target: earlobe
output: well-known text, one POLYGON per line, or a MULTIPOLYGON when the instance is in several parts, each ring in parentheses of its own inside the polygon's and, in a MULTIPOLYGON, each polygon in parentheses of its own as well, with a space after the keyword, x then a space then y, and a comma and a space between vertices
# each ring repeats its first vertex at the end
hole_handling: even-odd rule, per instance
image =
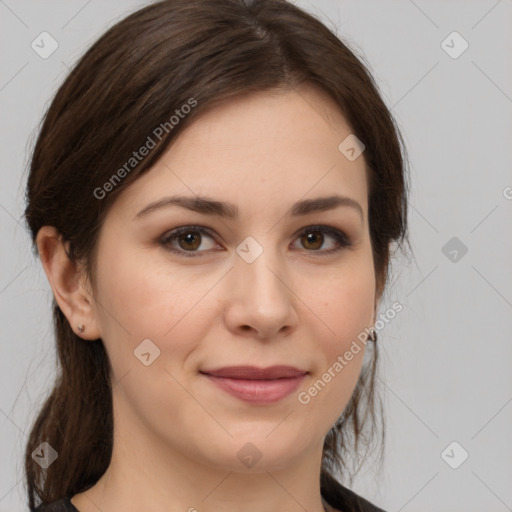
POLYGON ((94 299, 85 288, 83 284, 85 278, 82 266, 71 261, 66 251, 66 245, 61 234, 52 226, 44 226, 39 230, 36 241, 39 254, 44 270, 52 289, 55 299, 74 332, 79 336, 85 339, 97 339, 101 337, 98 326, 96 309, 94 299), (79 325, 84 327, 79 329, 79 325))

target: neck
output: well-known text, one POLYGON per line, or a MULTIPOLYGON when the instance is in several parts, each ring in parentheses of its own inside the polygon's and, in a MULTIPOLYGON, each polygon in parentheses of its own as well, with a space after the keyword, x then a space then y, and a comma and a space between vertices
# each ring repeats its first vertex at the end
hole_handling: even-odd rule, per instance
MULTIPOLYGON (((320 474, 323 443, 319 443, 307 452, 301 451, 295 457, 270 453, 265 458, 265 453, 254 467, 245 469, 238 461, 226 462, 227 459, 209 460, 204 459, 204 454, 186 452, 182 446, 171 446, 155 435, 148 435, 148 430, 127 432, 118 430, 114 434, 113 454, 108 469, 96 484, 88 490, 73 497, 72 502, 80 512, 140 512, 172 512, 176 511, 199 512, 217 511, 230 512, 259 512, 263 510, 270 512, 295 512, 299 509, 315 512, 328 512, 332 510, 322 498, 320 491, 320 474), (286 464, 281 463, 286 458, 286 464)), ((239 442, 233 442, 221 448, 226 452, 235 453, 239 451, 239 442)), ((128 425, 132 429, 136 422, 114 422, 118 425, 128 425)))

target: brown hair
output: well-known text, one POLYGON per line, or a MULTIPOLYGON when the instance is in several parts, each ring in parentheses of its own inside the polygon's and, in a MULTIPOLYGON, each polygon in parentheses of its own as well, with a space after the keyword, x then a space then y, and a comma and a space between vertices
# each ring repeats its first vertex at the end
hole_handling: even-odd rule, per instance
MULTIPOLYGON (((46 113, 33 153, 26 191, 27 203, 25 214, 34 245, 39 228, 46 225, 55 226, 66 241, 70 260, 83 262, 88 275, 94 283, 96 242, 103 220, 118 194, 151 168, 176 136, 202 113, 233 95, 276 89, 289 90, 304 81, 316 85, 331 96, 357 137, 365 144, 364 157, 369 174, 369 224, 378 297, 388 281, 391 243, 407 240, 406 168, 402 137, 365 64, 319 20, 284 0, 163 0, 138 10, 109 29, 81 58, 57 92, 46 113), (151 135, 156 146, 128 172, 126 165, 135 150, 143 146, 151 135), (169 117, 192 100, 197 103, 170 129, 169 117), (121 180, 112 181, 113 175, 125 165, 121 180), (110 191, 98 200, 98 188, 110 191)), ((85 342, 76 335, 53 298, 53 313, 59 365, 56 381, 31 430, 25 453, 25 467, 29 506, 33 510, 37 498, 45 504, 83 491, 94 485, 109 466, 113 443, 112 388, 108 358, 101 339, 85 342), (48 442, 60 455, 45 471, 30 456, 41 442, 48 442)), ((364 443, 368 449, 375 429, 375 377, 378 352, 369 345, 373 361, 362 370, 353 394, 340 419, 325 438, 321 482, 329 481, 336 471, 343 471, 351 454, 357 453, 367 416, 371 415, 371 435, 364 443)))

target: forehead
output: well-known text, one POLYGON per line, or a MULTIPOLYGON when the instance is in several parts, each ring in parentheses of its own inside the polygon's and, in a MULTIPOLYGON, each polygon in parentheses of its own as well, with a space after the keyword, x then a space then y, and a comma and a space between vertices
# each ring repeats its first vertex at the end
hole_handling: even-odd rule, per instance
POLYGON ((134 211, 166 194, 203 195, 237 204, 242 214, 246 208, 249 214, 261 213, 262 208, 274 209, 276 202, 285 206, 303 198, 339 193, 356 199, 366 212, 366 171, 363 156, 351 162, 338 149, 339 144, 351 133, 351 129, 336 105, 330 97, 318 88, 304 84, 299 87, 285 91, 265 91, 238 96, 223 102, 200 116, 180 134, 152 169, 135 181, 118 198, 118 207, 134 211))

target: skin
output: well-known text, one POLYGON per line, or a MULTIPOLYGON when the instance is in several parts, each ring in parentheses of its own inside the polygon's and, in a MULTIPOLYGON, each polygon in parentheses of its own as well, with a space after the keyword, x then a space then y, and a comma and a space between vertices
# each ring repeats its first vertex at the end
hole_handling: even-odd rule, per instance
POLYGON ((104 220, 97 246, 98 268, 96 282, 90 283, 80 266, 74 267, 65 256, 64 245, 53 227, 42 227, 37 239, 41 260, 57 301, 76 333, 85 341, 102 338, 113 367, 114 443, 112 463, 96 485, 70 500, 82 512, 240 511, 323 512, 319 482, 323 439, 349 401, 362 367, 364 347, 308 404, 298 402, 298 392, 308 390, 366 328, 372 327, 378 302, 369 233, 366 170, 363 156, 349 162, 337 147, 352 131, 331 99, 315 87, 303 84, 296 90, 247 94, 215 107, 184 130, 156 165, 121 193, 104 220), (235 398, 214 386, 199 370, 241 364, 265 367, 277 364, 293 365, 309 372, 298 390, 274 404, 252 404, 235 398), (239 210, 239 219, 223 219, 174 206, 161 208, 134 220, 134 216, 150 203, 172 194, 201 195, 236 204, 239 210), (287 216, 293 202, 331 195, 335 192, 358 201, 364 216, 347 206, 294 218, 287 216), (213 237, 196 234, 191 243, 175 238, 171 247, 182 253, 195 250, 200 256, 188 257, 170 252, 158 239, 178 226, 200 225, 210 229, 213 237), (324 252, 339 245, 331 235, 317 233, 317 243, 300 236, 303 228, 316 224, 331 226, 346 233, 352 244, 331 255, 324 252), (264 251, 253 263, 247 263, 235 250, 248 235, 255 238, 264 251), (151 339, 161 354, 147 367, 133 353, 143 339, 151 339), (236 455, 250 441, 263 456, 253 467, 246 467, 236 455), (85 324, 85 333, 78 333, 77 324, 85 324))

